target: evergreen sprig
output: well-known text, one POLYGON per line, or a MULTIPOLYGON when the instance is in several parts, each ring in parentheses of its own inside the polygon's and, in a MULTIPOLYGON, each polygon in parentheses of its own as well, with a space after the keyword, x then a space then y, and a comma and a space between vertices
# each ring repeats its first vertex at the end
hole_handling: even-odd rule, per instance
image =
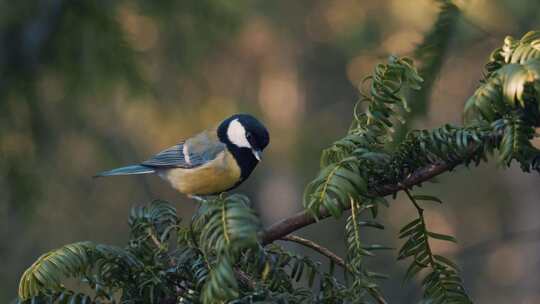
POLYGON ((233 267, 239 259, 242 250, 258 249, 258 235, 261 229, 260 221, 251 208, 247 197, 239 195, 232 195, 227 197, 219 197, 205 202, 196 218, 193 222, 193 226, 198 237, 198 244, 207 262, 209 276, 203 288, 202 299, 204 303, 212 303, 234 299, 239 296, 239 288, 233 267))
POLYGON ((19 291, 20 302, 37 303, 248 303, 265 302, 300 303, 387 303, 375 279, 384 276, 368 270, 368 257, 383 246, 365 244, 362 233, 368 228, 383 229, 383 225, 376 221, 379 206, 389 206, 384 196, 404 190, 419 213, 417 217, 399 232, 404 242, 397 259, 412 259, 404 278, 422 275, 424 303, 472 303, 465 291, 465 285, 454 262, 433 252, 430 240, 456 241, 453 237, 428 230, 425 215, 419 201, 442 202, 437 197, 411 194, 410 188, 458 165, 477 165, 496 152, 500 163, 507 167, 515 159, 524 171, 538 168, 538 151, 530 142, 540 121, 540 32, 530 32, 520 40, 506 39, 504 47, 494 52, 486 68, 486 75, 476 93, 469 100, 465 109, 467 118, 465 126, 446 125, 432 130, 412 130, 396 145, 387 144, 395 139, 393 131, 396 123, 404 120, 403 112, 408 110, 406 91, 420 88, 421 79, 409 58, 391 57, 387 64, 378 64, 369 80, 370 87, 356 106, 351 127, 345 136, 322 153, 320 174, 306 188, 304 199, 305 212, 283 220, 264 231, 247 197, 240 195, 222 195, 206 199, 188 225, 181 226, 174 207, 165 202, 156 201, 149 205, 132 209, 129 219, 131 233, 128 245, 123 248, 86 242, 73 243, 44 254, 22 275, 19 291), (345 272, 351 280, 341 281, 337 277, 333 263, 328 271, 322 271, 318 261, 285 250, 272 242, 296 230, 327 216, 339 217, 350 208, 351 212, 345 226, 347 253, 345 272), (73 278, 88 285, 91 292, 85 295, 64 285, 65 278, 73 278))
POLYGON ((451 236, 430 231, 427 227, 423 208, 419 205, 418 201, 422 200, 433 201, 441 204, 440 199, 430 196, 424 196, 412 195, 409 191, 405 191, 418 212, 418 217, 403 227, 400 231, 399 237, 406 240, 399 252, 398 260, 412 258, 412 261, 406 272, 405 279, 410 279, 425 269, 430 269, 429 273, 423 278, 422 283, 424 287, 424 298, 430 302, 436 304, 453 303, 458 304, 463 303, 467 304, 472 303, 465 291, 462 280, 459 276, 457 265, 449 259, 433 252, 429 240, 433 239, 452 242, 457 242, 455 238, 451 236))
POLYGON ((19 296, 24 299, 37 295, 43 290, 53 290, 62 291, 64 287, 61 282, 62 277, 79 276, 84 276, 91 265, 91 259, 90 252, 95 249, 95 244, 88 242, 81 242, 64 246, 61 248, 45 254, 38 258, 25 272, 22 276, 19 287, 19 296))
POLYGON ((343 211, 349 207, 349 197, 362 201, 368 197, 368 185, 370 177, 377 168, 377 164, 389 162, 389 155, 384 149, 386 142, 391 141, 395 123, 403 120, 402 111, 408 110, 408 105, 404 92, 408 89, 419 89, 422 80, 418 75, 410 59, 404 58, 390 57, 388 64, 380 64, 375 67, 373 76, 366 78, 371 82, 368 94, 363 94, 361 99, 355 107, 359 107, 361 103, 367 103, 367 108, 363 114, 355 113, 352 125, 347 135, 333 144, 330 148, 324 150, 321 159, 322 168, 317 178, 310 183, 306 188, 304 196, 304 207, 317 217, 321 208, 325 208, 336 218, 340 217, 343 211))
POLYGON ((369 245, 362 241, 362 228, 367 227, 379 229, 384 229, 383 225, 374 220, 364 219, 361 218, 362 213, 368 211, 376 205, 370 204, 360 204, 359 202, 351 200, 351 213, 346 222, 345 229, 345 233, 347 249, 347 261, 348 271, 352 277, 352 282, 350 286, 350 298, 355 303, 365 302, 367 294, 376 299, 383 299, 379 287, 375 281, 375 279, 387 278, 385 275, 369 271, 368 272, 364 258, 374 256, 374 251, 378 250, 391 249, 387 247, 376 244, 369 245))
POLYGON ((493 131, 502 134, 503 138, 498 148, 500 152, 499 162, 507 167, 515 159, 526 173, 531 169, 538 170, 538 157, 540 151, 532 146, 530 142, 535 135, 535 128, 540 126, 540 32, 529 32, 517 41, 511 37, 507 37, 503 46, 492 53, 490 60, 486 66, 486 75, 482 84, 468 101, 465 107, 465 120, 470 125, 491 125, 493 131))

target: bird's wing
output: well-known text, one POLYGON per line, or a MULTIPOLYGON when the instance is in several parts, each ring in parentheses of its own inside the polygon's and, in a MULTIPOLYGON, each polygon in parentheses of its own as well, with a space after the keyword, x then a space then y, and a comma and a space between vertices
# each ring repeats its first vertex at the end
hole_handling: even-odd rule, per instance
POLYGON ((225 145, 218 140, 217 136, 213 136, 211 131, 205 131, 185 141, 160 152, 149 159, 141 163, 142 165, 154 167, 171 168, 184 168, 188 169, 198 167, 214 159, 221 152, 225 150, 225 145))

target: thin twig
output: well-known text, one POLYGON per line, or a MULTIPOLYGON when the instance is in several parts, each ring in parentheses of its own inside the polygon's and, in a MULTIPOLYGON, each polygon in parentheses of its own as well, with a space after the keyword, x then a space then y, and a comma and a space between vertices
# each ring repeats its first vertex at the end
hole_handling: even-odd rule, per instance
POLYGON ((423 215, 424 209, 421 207, 419 205, 414 197, 407 188, 402 191, 404 191, 409 199, 412 203, 416 209, 420 217, 423 219, 423 215))
MULTIPOLYGON (((350 271, 349 270, 346 264, 342 258, 328 249, 312 241, 293 234, 288 234, 280 239, 283 240, 297 243, 310 248, 314 250, 327 257, 336 264, 343 267, 346 271, 350 271)), ((372 296, 377 302, 379 304, 387 304, 386 300, 383 297, 377 289, 373 288, 369 288, 369 292, 372 296)))
MULTIPOLYGON (((409 199, 412 203, 416 209, 421 223, 422 227, 426 234, 426 245, 425 247, 429 257, 429 263, 434 270, 436 270, 436 265, 431 247, 429 241, 428 234, 429 234, 425 220, 424 215, 424 209, 420 206, 415 198, 410 192, 409 190, 405 189, 404 190, 404 191, 409 199)), ((417 261, 412 261, 415 262, 417 261)))
POLYGON ((293 234, 288 234, 280 239, 283 240, 297 243, 310 248, 329 258, 331 260, 336 264, 343 267, 344 269, 348 269, 347 268, 345 261, 339 256, 328 249, 312 241, 293 234))

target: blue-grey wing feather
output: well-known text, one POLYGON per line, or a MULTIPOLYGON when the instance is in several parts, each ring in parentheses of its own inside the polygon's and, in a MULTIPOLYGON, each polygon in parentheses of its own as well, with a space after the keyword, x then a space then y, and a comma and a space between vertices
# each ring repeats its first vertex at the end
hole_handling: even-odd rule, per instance
POLYGON ((160 152, 149 159, 141 163, 142 165, 154 167, 171 168, 194 168, 202 165, 214 159, 221 152, 225 149, 225 145, 218 141, 216 141, 206 133, 202 133, 194 137, 160 152), (185 154, 187 151, 188 157, 185 154))
POLYGON ((189 168, 193 167, 190 162, 186 161, 183 151, 183 147, 184 143, 180 143, 176 145, 164 150, 153 156, 149 159, 141 163, 143 165, 155 167, 170 167, 189 168))

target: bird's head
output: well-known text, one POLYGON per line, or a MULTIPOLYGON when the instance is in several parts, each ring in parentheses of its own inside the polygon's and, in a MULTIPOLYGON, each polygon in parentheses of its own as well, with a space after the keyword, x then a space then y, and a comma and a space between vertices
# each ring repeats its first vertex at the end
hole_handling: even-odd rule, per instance
MULTIPOLYGON (((262 152, 269 143, 269 134, 265 126, 254 117, 248 114, 236 114, 223 121, 218 128, 218 135, 220 140, 231 148, 240 152, 248 152, 258 161, 260 161, 262 152)), ((247 153, 241 153, 245 155, 247 153)))

